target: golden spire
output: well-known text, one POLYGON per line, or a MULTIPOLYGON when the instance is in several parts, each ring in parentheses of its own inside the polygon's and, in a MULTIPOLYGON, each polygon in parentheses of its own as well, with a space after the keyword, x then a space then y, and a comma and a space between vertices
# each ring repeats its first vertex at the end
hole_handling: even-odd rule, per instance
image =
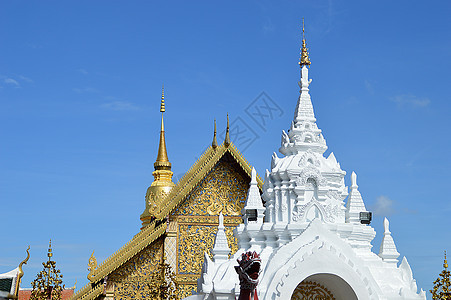
POLYGON ((165 111, 164 92, 164 86, 163 86, 160 106, 161 118, 161 125, 159 145, 157 158, 154 164, 155 171, 153 172, 154 180, 151 185, 147 190, 145 200, 146 207, 140 217, 142 224, 141 229, 150 224, 154 218, 165 205, 165 197, 175 185, 172 179, 173 173, 171 170, 171 164, 168 159, 165 138, 163 115, 165 111))
POLYGON ((212 147, 215 148, 218 146, 217 141, 217 136, 216 138, 217 133, 216 126, 216 121, 214 118, 214 135, 212 143, 212 147))
POLYGON ((302 69, 302 66, 306 65, 310 66, 311 62, 310 63, 308 49, 306 46, 305 34, 304 25, 304 19, 302 19, 302 41, 301 56, 299 64, 302 69))
POLYGON ((162 113, 161 118, 161 124, 160 137, 158 153, 156 161, 154 165, 155 170, 171 170, 171 163, 169 162, 166 148, 164 127, 163 114, 165 112, 164 91, 164 85, 162 88, 161 104, 160 107, 160 112, 162 113))
POLYGON ((226 147, 230 144, 229 126, 229 117, 227 112, 227 122, 226 133, 225 137, 224 144, 226 147))

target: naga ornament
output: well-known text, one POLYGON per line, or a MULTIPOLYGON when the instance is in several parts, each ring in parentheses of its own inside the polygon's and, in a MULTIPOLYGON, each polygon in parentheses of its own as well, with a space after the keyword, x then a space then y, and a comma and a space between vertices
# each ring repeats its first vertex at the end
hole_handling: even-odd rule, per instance
POLYGON ((238 300, 258 300, 257 291, 256 287, 257 287, 259 281, 258 278, 260 273, 261 261, 259 255, 255 252, 248 251, 241 255, 241 259, 236 259, 239 265, 234 267, 239 276, 240 282, 240 294, 238 300))

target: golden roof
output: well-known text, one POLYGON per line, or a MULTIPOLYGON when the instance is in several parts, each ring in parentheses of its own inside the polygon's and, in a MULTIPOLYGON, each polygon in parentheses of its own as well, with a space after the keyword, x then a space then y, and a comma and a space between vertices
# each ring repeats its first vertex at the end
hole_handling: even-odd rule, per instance
MULTIPOLYGON (((163 219, 171 213, 178 206, 212 169, 215 165, 226 153, 230 154, 248 176, 251 177, 252 167, 231 141, 228 146, 224 143, 216 147, 210 146, 163 199, 164 205, 158 206, 152 211, 154 218, 149 225, 144 227, 126 244, 108 258, 96 268, 91 268, 88 278, 91 282, 85 286, 69 299, 94 299, 105 291, 101 280, 106 277, 160 237, 164 235, 167 229, 167 223, 163 219)), ((257 174, 257 182, 260 189, 263 187, 263 180, 257 174)))

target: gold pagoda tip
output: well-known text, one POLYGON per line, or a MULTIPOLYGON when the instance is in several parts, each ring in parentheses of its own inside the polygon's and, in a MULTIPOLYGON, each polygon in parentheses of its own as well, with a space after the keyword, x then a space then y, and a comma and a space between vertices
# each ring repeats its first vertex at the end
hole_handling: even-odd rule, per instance
POLYGON ((48 254, 49 260, 51 258, 53 254, 52 253, 51 240, 50 238, 49 245, 48 254))
POLYGON ((301 52, 301 56, 299 64, 301 68, 305 65, 306 65, 310 66, 311 64, 309 57, 308 48, 306 47, 305 32, 304 23, 304 19, 302 19, 302 43, 301 52))
POLYGON ((162 113, 161 117, 161 121, 160 138, 158 152, 156 161, 154 165, 155 170, 170 170, 171 168, 171 163, 169 162, 166 148, 165 137, 164 123, 163 118, 163 113, 165 112, 164 93, 164 85, 162 88, 162 92, 161 103, 160 112, 162 113))
POLYGON ((444 252, 444 264, 443 265, 446 270, 448 267, 447 259, 446 254, 446 249, 444 252))
POLYGON ((230 141, 229 128, 229 116, 227 112, 227 122, 226 133, 225 137, 224 144, 226 147, 230 145, 230 141))
POLYGON ((214 135, 212 143, 212 147, 215 148, 218 146, 217 142, 217 138, 216 134, 217 136, 216 123, 216 119, 214 119, 214 135))
POLYGON ((163 112, 161 113, 165 112, 165 108, 164 95, 164 85, 163 83, 162 90, 161 103, 160 108, 160 112, 163 112))

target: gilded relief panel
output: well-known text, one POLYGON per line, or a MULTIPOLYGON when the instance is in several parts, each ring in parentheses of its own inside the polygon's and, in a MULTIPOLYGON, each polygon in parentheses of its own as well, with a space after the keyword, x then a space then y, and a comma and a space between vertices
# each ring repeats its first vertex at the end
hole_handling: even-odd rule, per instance
POLYGON ((240 167, 231 158, 223 157, 212 170, 192 191, 172 215, 170 219, 177 220, 178 225, 177 234, 177 275, 181 298, 197 293, 196 280, 200 278, 205 251, 212 258, 211 251, 213 247, 218 225, 218 217, 221 211, 224 215, 225 231, 232 256, 238 249, 237 240, 233 235, 233 230, 242 222, 241 215, 241 210, 244 206, 250 179, 246 175, 239 171, 240 167))
POLYGON ((195 215, 199 216, 218 215, 222 210, 223 216, 239 216, 245 203, 247 191, 249 187, 249 179, 244 179, 242 175, 238 172, 233 164, 221 159, 212 170, 194 189, 181 205, 175 211, 172 215, 195 215))
POLYGON ((163 239, 160 238, 144 249, 125 264, 119 268, 108 277, 108 281, 114 282, 114 299, 128 299, 151 299, 149 285, 152 273, 157 270, 161 260, 163 247, 163 239))

